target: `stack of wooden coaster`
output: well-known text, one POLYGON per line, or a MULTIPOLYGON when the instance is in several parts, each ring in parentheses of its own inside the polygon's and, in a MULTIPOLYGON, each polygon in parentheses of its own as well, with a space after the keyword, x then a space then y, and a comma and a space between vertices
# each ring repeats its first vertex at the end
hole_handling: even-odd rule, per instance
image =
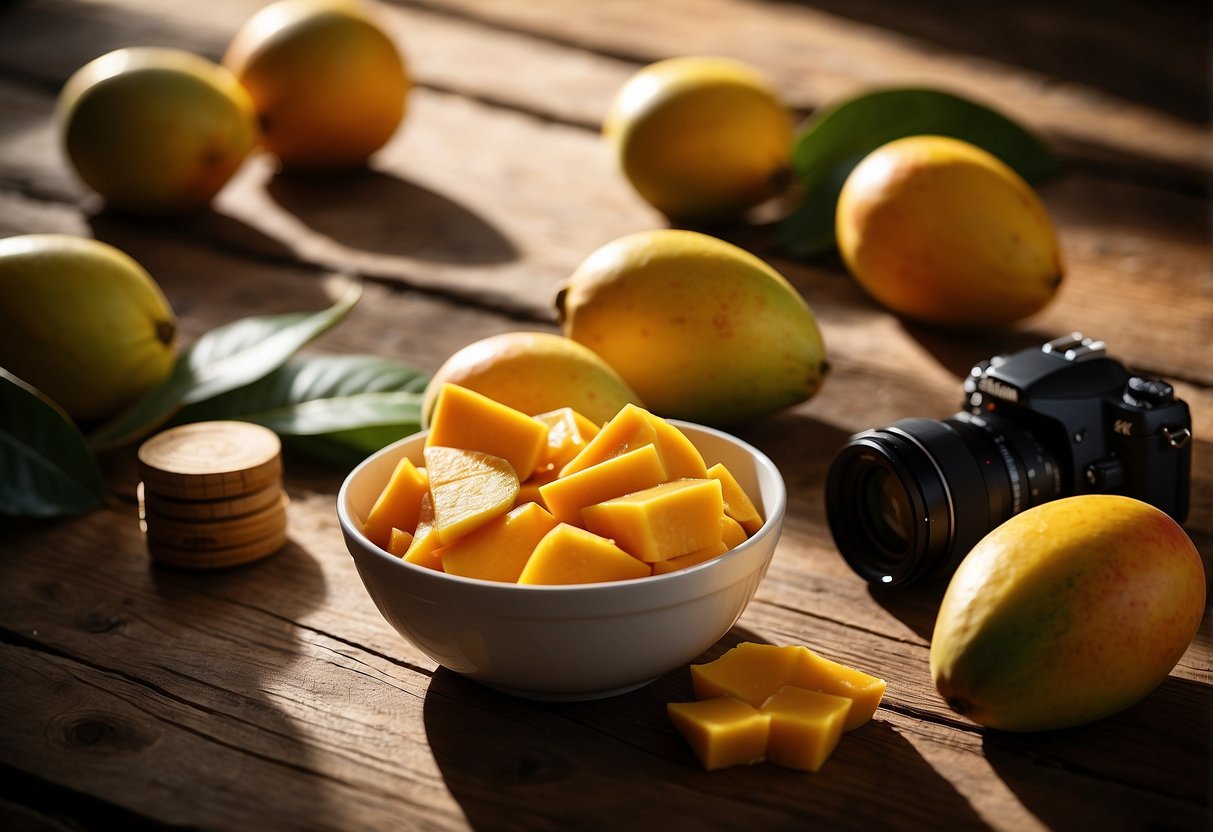
POLYGON ((139 486, 140 517, 145 529, 149 552, 156 561, 178 567, 213 569, 251 562, 277 551, 287 540, 287 497, 282 485, 281 444, 275 432, 254 424, 235 421, 211 421, 184 425, 156 434, 139 448, 138 459, 142 481, 139 486))

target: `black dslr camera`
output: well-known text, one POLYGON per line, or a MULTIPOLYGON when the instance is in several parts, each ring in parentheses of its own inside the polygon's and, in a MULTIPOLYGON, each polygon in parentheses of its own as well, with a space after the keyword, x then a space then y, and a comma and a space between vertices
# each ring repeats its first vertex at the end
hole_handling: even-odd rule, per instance
POLYGON ((1029 507, 1065 496, 1087 493, 1117 493, 1149 502, 1183 523, 1189 509, 1191 420, 1188 407, 1165 381, 1135 375, 1106 355, 1104 343, 1074 333, 1041 346, 977 363, 964 383, 965 409, 942 421, 914 417, 854 435, 832 463, 826 480, 826 510, 836 545, 850 566, 869 582, 886 585, 908 584, 932 574, 950 574, 973 546, 993 528, 1029 507))

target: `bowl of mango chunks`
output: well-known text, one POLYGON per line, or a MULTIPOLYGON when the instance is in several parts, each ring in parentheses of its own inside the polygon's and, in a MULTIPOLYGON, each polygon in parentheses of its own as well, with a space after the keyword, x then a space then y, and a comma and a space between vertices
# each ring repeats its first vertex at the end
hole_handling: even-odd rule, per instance
POLYGON ((345 542, 372 602, 396 631, 438 665, 505 692, 532 700, 600 699, 636 689, 694 660, 719 640, 740 617, 764 577, 783 527, 787 492, 780 472, 765 454, 723 431, 656 416, 632 404, 601 426, 566 408, 533 417, 451 383, 441 389, 427 429, 376 451, 348 474, 338 494, 338 515, 345 542))

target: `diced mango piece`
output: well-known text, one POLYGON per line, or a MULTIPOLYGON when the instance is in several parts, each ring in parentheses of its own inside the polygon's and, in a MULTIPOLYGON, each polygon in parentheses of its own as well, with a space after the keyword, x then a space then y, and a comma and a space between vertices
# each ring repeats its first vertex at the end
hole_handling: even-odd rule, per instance
POLYGON ((529 502, 537 503, 547 509, 546 504, 540 492, 540 488, 557 478, 558 470, 553 468, 545 471, 540 471, 533 474, 526 480, 521 483, 518 495, 514 505, 519 506, 529 502))
POLYGON ((650 575, 650 568, 621 549, 609 540, 572 525, 561 523, 540 540, 518 578, 518 584, 572 584, 622 580, 650 575))
POLYGON ((707 468, 702 455, 687 436, 676 427, 665 420, 650 413, 649 418, 654 422, 657 436, 656 441, 659 451, 672 479, 679 478, 707 478, 707 468))
POLYGON ((751 535, 760 529, 764 521, 757 508, 732 474, 723 464, 717 463, 707 470, 708 476, 721 482, 726 515, 737 521, 747 535, 751 535))
POLYGON ((698 698, 726 695, 735 696, 757 707, 786 684, 848 698, 853 702, 844 725, 844 731, 852 730, 871 718, 883 696, 886 686, 883 680, 822 657, 803 646, 780 646, 742 642, 711 663, 691 666, 692 678, 698 698))
POLYGON ((440 559, 437 553, 441 545, 434 523, 434 507, 431 494, 427 491, 422 497, 417 528, 410 544, 403 556, 404 561, 439 571, 443 571, 440 559))
POLYGON ((560 522, 581 525, 584 507, 656 485, 669 479, 654 445, 645 445, 637 449, 609 459, 569 475, 564 475, 539 488, 541 496, 548 509, 560 522))
POLYGON ((853 730, 871 719, 880 703, 886 690, 886 681, 821 656, 806 647, 800 647, 797 662, 789 679, 789 684, 852 699, 852 705, 844 726, 844 731, 853 730))
POLYGON ((735 548, 749 539, 749 536, 737 521, 726 515, 720 518, 723 541, 729 549, 735 548))
POLYGON ((625 551, 645 562, 654 562, 677 557, 720 543, 722 531, 719 519, 723 511, 721 485, 716 479, 676 479, 585 507, 581 512, 585 529, 614 540, 625 551))
POLYGON ((512 465, 503 458, 482 452, 441 446, 426 446, 424 456, 429 475, 429 493, 432 499, 434 516, 433 525, 442 544, 448 544, 510 510, 514 505, 519 489, 519 480, 512 465))
POLYGON ((693 478, 706 478, 706 466, 701 455, 690 440, 674 426, 636 405, 627 403, 561 471, 561 477, 575 473, 646 445, 655 445, 668 473, 668 479, 693 478))
POLYGON ((520 480, 529 476, 538 466, 547 449, 548 426, 543 422, 471 390, 447 382, 440 389, 431 418, 426 446, 442 446, 482 452, 507 460, 520 480))
POLYGON ((516 582, 538 542, 556 526, 556 519, 537 503, 529 502, 512 510, 442 548, 440 555, 443 569, 449 574, 495 581, 516 582))
POLYGON ((416 529, 421 496, 428 489, 428 478, 424 469, 419 469, 407 458, 402 457, 371 509, 364 524, 364 532, 370 541, 383 548, 388 548, 394 527, 411 533, 416 529))
POLYGON ((548 425, 547 448, 539 467, 539 471, 554 470, 553 477, 594 438, 599 431, 599 426, 569 406, 533 416, 548 425))
POLYGON ((799 651, 805 649, 748 642, 742 642, 714 661, 689 667, 697 698, 706 699, 726 695, 735 697, 756 708, 760 707, 767 699, 790 681, 801 657, 799 651))
POLYGON ((768 761, 797 770, 819 771, 840 740, 847 714, 853 704, 850 699, 821 692, 792 686, 784 686, 767 700, 759 710, 771 718, 765 756, 768 761))
POLYGON ((729 551, 729 547, 723 541, 719 543, 675 558, 659 561, 652 564, 652 574, 657 575, 681 570, 715 558, 729 551))
POLYGON ((676 729, 685 739, 706 770, 715 770, 736 765, 747 765, 762 762, 767 747, 771 721, 770 716, 733 697, 726 696, 699 701, 667 703, 667 713, 676 729))
POLYGON ((398 528, 392 528, 388 549, 389 553, 403 558, 413 541, 413 534, 398 528))

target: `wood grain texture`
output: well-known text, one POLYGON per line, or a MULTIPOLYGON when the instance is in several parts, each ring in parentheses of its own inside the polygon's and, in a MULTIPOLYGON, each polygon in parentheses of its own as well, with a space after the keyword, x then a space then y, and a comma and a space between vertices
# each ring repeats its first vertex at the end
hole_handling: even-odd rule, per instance
POLYGON ((901 322, 868 300, 833 257, 796 263, 779 251, 771 225, 739 224, 711 229, 771 260, 817 313, 829 349, 830 377, 818 398, 735 430, 778 462, 790 492, 786 529, 767 577, 737 626, 702 658, 711 659, 742 639, 802 644, 888 679, 889 691, 873 722, 847 736, 820 774, 808 776, 764 765, 705 774, 665 717, 665 703, 693 696, 685 667, 623 697, 553 706, 509 698, 438 667, 388 627, 371 602, 342 543, 333 504, 344 473, 286 451, 289 545, 263 562, 206 575, 152 565, 137 523, 134 448, 104 455, 107 505, 83 517, 50 522, 0 518, 0 828, 107 828, 524 830, 700 828, 1199 829, 1213 823, 1213 620, 1209 617, 1171 676, 1142 703, 1096 725, 1032 736, 983 731, 948 711, 931 687, 926 657, 942 583, 881 593, 854 576, 834 549, 823 509, 823 480, 831 458, 851 433, 910 415, 944 418, 958 409, 960 380, 975 361, 1078 329, 1100 337, 1131 367, 1169 377, 1192 409, 1196 434, 1189 533, 1207 560, 1213 548, 1213 253, 1210 226, 1207 89, 1192 76, 1203 48, 1187 4, 1165 20, 1118 1, 1095 18, 1032 0, 984 14, 947 0, 912 7, 884 0, 801 3, 752 0, 395 0, 388 18, 417 81, 405 126, 364 173, 323 179, 281 176, 267 157, 253 158, 206 212, 155 221, 110 212, 76 180, 58 150, 54 97, 74 68, 110 49, 139 43, 181 46, 214 58, 259 1, 39 0, 0 8, 0 236, 51 230, 105 239, 139 259, 167 292, 187 341, 240 316, 325 308, 352 274, 365 280, 365 296, 347 320, 307 348, 309 352, 385 355, 432 373, 459 346, 513 329, 557 330, 551 304, 558 282, 600 244, 665 222, 626 187, 597 131, 602 112, 620 83, 645 62, 677 53, 716 52, 743 58, 767 72, 802 116, 875 84, 939 84, 994 105, 1039 131, 1063 156, 1065 172, 1039 189, 1060 234, 1069 271, 1056 303, 1006 333, 944 333, 901 322))

